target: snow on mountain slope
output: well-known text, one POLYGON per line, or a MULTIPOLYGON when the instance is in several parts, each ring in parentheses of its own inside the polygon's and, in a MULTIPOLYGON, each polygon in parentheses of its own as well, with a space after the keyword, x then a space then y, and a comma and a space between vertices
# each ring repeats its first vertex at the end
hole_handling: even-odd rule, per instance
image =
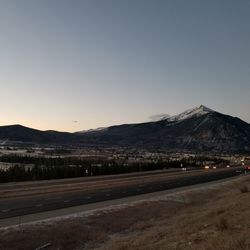
POLYGON ((149 119, 154 122, 158 121, 165 120, 170 117, 172 117, 170 115, 163 113, 162 114, 158 114, 150 116, 149 119))
POLYGON ((86 130, 75 132, 77 134, 91 133, 94 132, 103 132, 107 130, 109 128, 104 127, 100 127, 100 128, 86 130))
POLYGON ((178 122, 183 120, 188 119, 194 116, 198 117, 215 111, 212 110, 203 105, 198 106, 200 107, 194 107, 196 108, 189 109, 185 111, 184 112, 174 116, 172 116, 166 119, 167 122, 178 122))

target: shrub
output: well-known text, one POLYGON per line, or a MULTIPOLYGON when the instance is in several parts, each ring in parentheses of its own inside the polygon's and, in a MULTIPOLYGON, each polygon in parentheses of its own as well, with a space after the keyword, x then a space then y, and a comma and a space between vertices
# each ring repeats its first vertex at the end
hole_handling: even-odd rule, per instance
POLYGON ((224 218, 221 218, 216 226, 218 230, 223 231, 223 230, 227 230, 229 228, 229 224, 226 218, 222 217, 224 218))
POLYGON ((241 186, 239 189, 241 193, 245 193, 249 191, 248 186, 244 185, 245 186, 241 186))

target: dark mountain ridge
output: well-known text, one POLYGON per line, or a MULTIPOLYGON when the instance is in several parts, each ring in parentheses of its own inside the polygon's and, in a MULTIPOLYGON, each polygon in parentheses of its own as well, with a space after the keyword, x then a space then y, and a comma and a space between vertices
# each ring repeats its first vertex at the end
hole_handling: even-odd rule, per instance
POLYGON ((43 131, 31 128, 30 128, 20 125, 16 125, 0 126, 0 138, 1 140, 5 140, 23 142, 45 143, 68 143, 73 142, 76 138, 75 134, 65 132, 51 131, 43 131))
POLYGON ((187 151, 198 152, 202 151, 217 152, 250 152, 250 125, 238 118, 219 113, 202 105, 196 108, 190 109, 178 115, 166 118, 159 121, 150 122, 135 124, 126 124, 113 126, 106 128, 81 132, 71 133, 52 131, 43 131, 32 129, 18 125, 0 127, 0 140, 6 139, 14 141, 33 142, 39 143, 76 144, 87 146, 121 146, 128 147, 143 148, 152 150, 161 149, 168 151, 187 151))

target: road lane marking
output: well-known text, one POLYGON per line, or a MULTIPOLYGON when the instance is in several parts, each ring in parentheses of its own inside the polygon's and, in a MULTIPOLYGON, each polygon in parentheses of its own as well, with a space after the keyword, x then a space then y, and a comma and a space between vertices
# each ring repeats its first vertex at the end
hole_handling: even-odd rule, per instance
POLYGON ((1 212, 5 213, 10 211, 10 209, 4 209, 6 210, 1 210, 1 212))
POLYGON ((52 198, 45 198, 44 200, 48 201, 53 200, 61 199, 63 197, 54 197, 52 198))
POLYGON ((111 192, 112 190, 113 189, 109 189, 101 191, 102 193, 111 192))
POLYGON ((66 203, 70 202, 70 200, 64 200, 64 203, 66 203))

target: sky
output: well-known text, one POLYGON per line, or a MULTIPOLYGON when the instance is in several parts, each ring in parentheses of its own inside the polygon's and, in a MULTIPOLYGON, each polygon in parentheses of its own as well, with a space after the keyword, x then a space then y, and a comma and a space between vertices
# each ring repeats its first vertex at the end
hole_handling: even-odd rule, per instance
POLYGON ((0 125, 19 124, 43 130, 78 131, 118 124, 148 121, 151 116, 164 113, 172 115, 201 104, 220 112, 239 117, 250 124, 250 0, 244 0, 39 0, 0 0, 0 125))

